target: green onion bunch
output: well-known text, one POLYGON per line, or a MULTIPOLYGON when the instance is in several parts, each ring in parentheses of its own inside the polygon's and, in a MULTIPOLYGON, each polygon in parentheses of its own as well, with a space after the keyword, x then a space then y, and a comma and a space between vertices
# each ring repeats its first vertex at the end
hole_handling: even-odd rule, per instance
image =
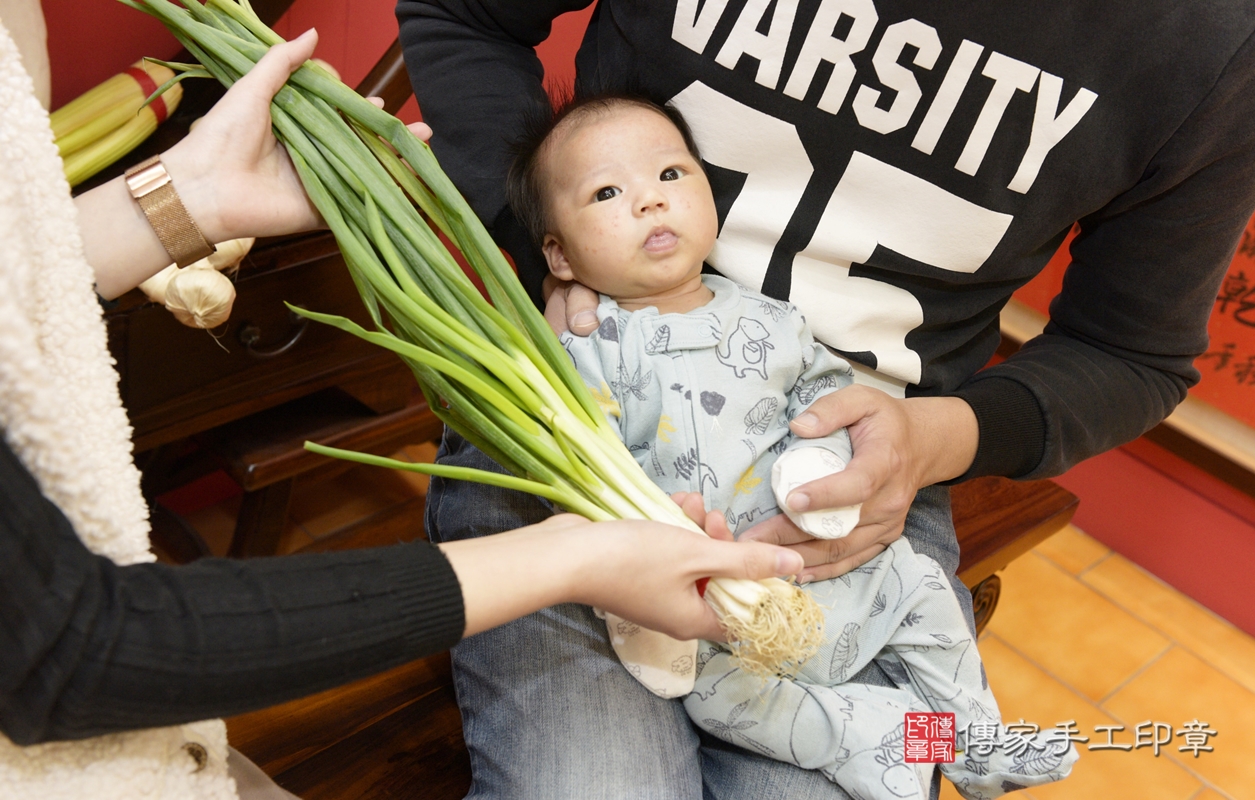
MULTIPOLYGON (((317 65, 307 62, 292 75, 271 103, 273 125, 312 200, 331 229, 376 329, 367 330, 347 319, 292 307, 292 311, 343 330, 397 353, 413 371, 432 411, 446 424, 506 468, 511 475, 433 464, 414 464, 306 443, 311 451, 355 461, 532 492, 590 520, 647 519, 701 531, 649 478, 618 438, 546 321, 528 298, 514 272, 472 210, 439 167, 428 146, 395 117, 376 107, 317 65), (484 284, 492 303, 484 298, 437 236, 437 230, 452 242, 484 284)), ((816 651, 822 638, 822 614, 806 593, 779 579, 759 582, 716 579, 707 584, 706 599, 715 608, 744 667, 761 675, 787 674, 816 651)), ((212 76, 229 87, 282 39, 257 18, 247 0, 180 0, 119 0, 160 19, 201 63, 168 65, 178 74, 159 91, 184 78, 212 76)))

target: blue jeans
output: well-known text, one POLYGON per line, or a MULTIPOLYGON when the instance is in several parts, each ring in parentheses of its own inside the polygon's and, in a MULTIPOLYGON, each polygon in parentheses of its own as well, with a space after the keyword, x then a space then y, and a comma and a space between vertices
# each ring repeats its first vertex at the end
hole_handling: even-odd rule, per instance
MULTIPOLYGON (((673 800, 799 800, 848 798, 847 794, 817 771, 808 771, 736 748, 694 729, 680 701, 656 698, 628 674, 611 651, 603 622, 587 607, 566 603, 463 640, 452 651, 454 679, 473 771, 472 798, 587 800, 618 798, 673 800)), ((548 504, 529 494, 433 477, 428 494, 426 524, 429 537, 438 542, 483 536, 539 522, 554 513, 548 504)), ((934 558, 950 576, 971 627, 970 592, 953 576, 959 562, 947 488, 930 486, 919 493, 907 517, 906 533, 916 551, 934 558)), ((439 463, 502 471, 493 461, 448 429, 438 457, 439 463)), ((851 680, 885 686, 893 685, 873 662, 851 680)), ((939 796, 939 774, 934 774, 932 798, 939 796)))

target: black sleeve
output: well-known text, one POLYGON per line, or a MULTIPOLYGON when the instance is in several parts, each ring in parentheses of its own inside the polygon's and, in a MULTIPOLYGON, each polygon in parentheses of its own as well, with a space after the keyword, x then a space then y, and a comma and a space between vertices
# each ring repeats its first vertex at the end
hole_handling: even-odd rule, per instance
POLYGON ((18 745, 77 738, 237 714, 320 691, 444 649, 457 642, 465 625, 460 587, 451 566, 438 549, 424 542, 370 550, 241 561, 207 559, 179 567, 148 563, 121 567, 86 550, 59 509, 42 495, 36 483, 0 436, 0 729, 18 745))
POLYGON ((1169 415, 1200 377, 1192 362, 1207 349, 1207 324, 1220 285, 1255 204, 1255 39, 1248 38, 1195 111, 1163 145, 1140 181, 1107 205, 1082 218, 1061 294, 1051 303, 1049 326, 1006 362, 976 374, 955 393, 971 403, 979 421, 981 440, 976 462, 965 478, 992 473, 1030 479, 1058 475, 1082 460, 1137 438, 1169 415))
POLYGON ((525 288, 539 304, 539 286, 548 270, 542 257, 506 205, 504 185, 509 162, 509 146, 524 115, 549 102, 543 87, 543 68, 534 48, 549 36, 552 20, 562 13, 587 7, 593 0, 399 0, 396 10, 400 37, 410 77, 424 120, 433 128, 432 147, 443 168, 499 243, 512 256, 525 288))

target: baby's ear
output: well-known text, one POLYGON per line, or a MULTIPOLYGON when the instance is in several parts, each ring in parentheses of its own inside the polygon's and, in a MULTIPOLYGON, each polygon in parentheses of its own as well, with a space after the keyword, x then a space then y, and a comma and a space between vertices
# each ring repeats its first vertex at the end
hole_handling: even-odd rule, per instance
POLYGON ((549 267, 551 273, 557 278, 564 281, 574 280, 574 275, 561 243, 551 234, 546 234, 541 248, 549 267))

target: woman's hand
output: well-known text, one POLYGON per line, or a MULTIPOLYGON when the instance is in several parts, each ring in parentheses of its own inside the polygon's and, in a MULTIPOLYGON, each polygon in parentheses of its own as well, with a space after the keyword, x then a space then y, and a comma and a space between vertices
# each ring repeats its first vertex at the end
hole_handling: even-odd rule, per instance
MULTIPOLYGON (((208 240, 214 243, 236 238, 293 233, 321 226, 322 221, 305 192, 288 155, 272 134, 270 102, 292 73, 311 56, 318 38, 312 29, 296 39, 273 47, 247 75, 240 79, 183 140, 162 155, 163 162, 186 209, 208 240)), ((96 272, 98 293, 107 298, 118 297, 169 264, 171 260, 120 177, 76 198, 86 257, 96 272)), ((419 122, 409 128, 421 138, 429 138, 431 129, 419 122)))
POLYGON ((747 530, 740 539, 773 543, 790 547, 802 555, 807 566, 799 575, 799 581, 820 580, 843 574, 878 555, 902 534, 907 513, 919 488, 964 474, 974 459, 979 438, 975 415, 965 401, 951 397, 896 399, 876 389, 855 385, 821 398, 790 424, 794 433, 805 438, 823 437, 844 426, 849 429, 854 455, 845 470, 795 489, 786 500, 793 510, 800 511, 862 504, 859 524, 847 537, 830 540, 815 539, 799 529, 781 514, 747 530))
POLYGON ((312 29, 291 41, 274 47, 215 104, 186 137, 161 157, 189 212, 209 240, 215 242, 247 236, 266 236, 297 232, 321 226, 322 221, 302 187, 291 161, 271 130, 270 101, 296 69, 312 56, 319 37, 312 29))
MULTIPOLYGON (((619 521, 596 524, 596 530, 578 535, 603 538, 596 564, 573 589, 576 601, 592 605, 649 628, 682 640, 697 638, 723 641, 726 637, 711 607, 702 598, 696 585, 702 578, 719 577, 756 580, 795 574, 802 566, 801 559, 790 551, 757 543, 745 544, 723 541, 657 523, 619 521)), ((572 524, 583 522, 577 517, 572 524)))
MULTIPOLYGON (((273 47, 248 74, 241 78, 183 140, 162 155, 163 163, 186 210, 211 244, 235 238, 291 233, 316 227, 322 221, 303 190, 291 162, 271 131, 270 101, 294 70, 311 56, 318 37, 312 29, 293 41, 273 47)), ((172 261, 144 215, 130 194, 121 176, 76 198, 85 253, 96 274, 97 291, 106 298, 116 297, 147 279, 172 261)))
MULTIPOLYGON (((244 237, 279 235, 317 228, 324 223, 303 188, 289 155, 273 134, 269 103, 295 70, 313 55, 318 37, 313 28, 292 41, 274 47, 201 119, 186 137, 162 156, 189 212, 212 242, 244 237)), ((419 123, 409 128, 424 141, 432 134, 426 125, 419 123)), ((381 108, 383 101, 371 98, 381 108)))
MULTIPOLYGON (((656 522, 622 521, 592 523, 575 515, 563 514, 539 524, 493 536, 441 544, 462 585, 466 617, 465 635, 471 635, 556 603, 577 602, 595 606, 679 639, 703 638, 721 640, 725 637, 714 613, 699 594, 696 583, 705 576, 756 579, 796 574, 802 567, 802 558, 789 550, 760 543, 744 544, 715 540, 690 531, 656 522)), ((681 503, 688 510, 692 502, 681 503)))

